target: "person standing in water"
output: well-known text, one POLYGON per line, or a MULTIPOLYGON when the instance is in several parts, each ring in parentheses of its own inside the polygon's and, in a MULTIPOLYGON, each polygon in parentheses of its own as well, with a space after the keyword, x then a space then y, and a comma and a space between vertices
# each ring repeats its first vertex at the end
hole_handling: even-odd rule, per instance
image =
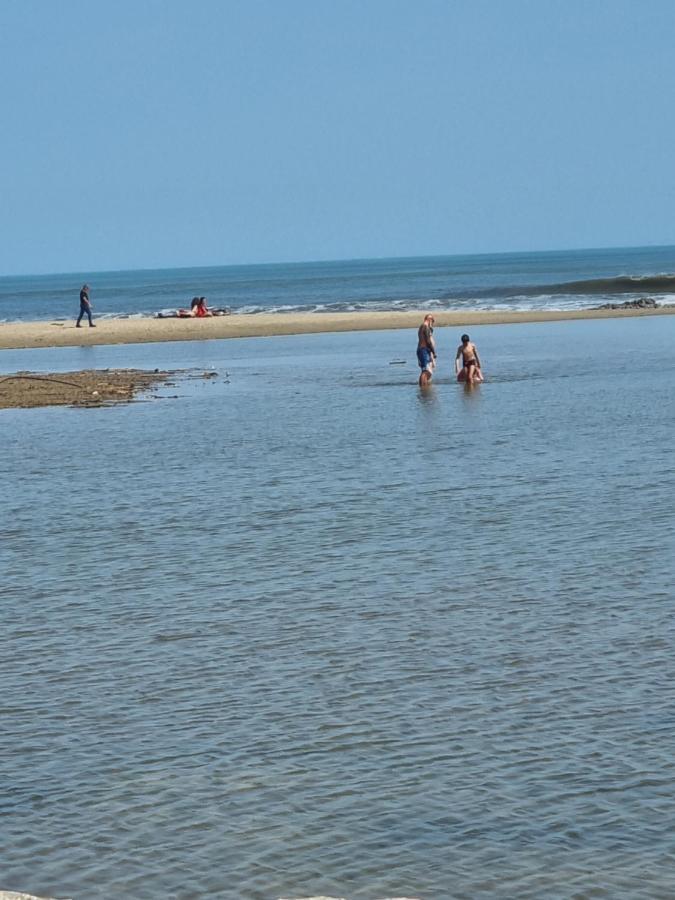
POLYGON ((418 336, 417 357, 419 366, 421 370, 419 378, 419 383, 420 387, 427 386, 431 381, 433 371, 435 367, 436 353, 435 342, 433 336, 433 327, 435 319, 432 314, 427 314, 418 330, 418 336))
POLYGON ((92 320, 92 308, 89 297, 89 286, 85 283, 80 291, 80 310, 76 325, 77 328, 81 327, 81 321, 85 314, 88 318, 90 328, 91 327, 96 327, 92 320))
POLYGON ((465 374, 465 382, 468 384, 473 384, 483 380, 481 372, 481 365, 477 349, 474 343, 471 342, 468 334, 463 334, 461 338, 462 343, 458 346, 455 362, 455 372, 458 376, 460 372, 459 359, 462 358, 462 364, 465 374))

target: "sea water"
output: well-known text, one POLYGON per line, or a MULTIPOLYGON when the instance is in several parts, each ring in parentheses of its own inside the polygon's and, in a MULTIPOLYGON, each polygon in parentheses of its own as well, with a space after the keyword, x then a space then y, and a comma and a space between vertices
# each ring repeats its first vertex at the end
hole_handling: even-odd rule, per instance
POLYGON ((423 309, 437 311, 498 310, 554 310, 587 309, 607 303, 650 298, 659 303, 675 303, 675 246, 367 260, 109 272, 85 272, 55 275, 0 277, 0 321, 62 320, 75 318, 79 310, 79 289, 87 281, 96 318, 166 315, 188 307, 193 296, 206 296, 211 308, 227 308, 234 314, 361 311, 423 309))
POLYGON ((216 378, 179 377, 143 402, 109 408, 0 410, 2 466, 0 720, 0 888, 73 898, 293 898, 321 895, 369 900, 385 897, 669 897, 674 893, 675 672, 673 399, 675 318, 478 327, 470 332, 484 360, 486 383, 473 389, 456 385, 450 371, 459 334, 437 328, 440 365, 430 390, 416 387, 415 333, 391 332, 2 352, 1 370, 61 371, 112 366, 171 367, 216 378))

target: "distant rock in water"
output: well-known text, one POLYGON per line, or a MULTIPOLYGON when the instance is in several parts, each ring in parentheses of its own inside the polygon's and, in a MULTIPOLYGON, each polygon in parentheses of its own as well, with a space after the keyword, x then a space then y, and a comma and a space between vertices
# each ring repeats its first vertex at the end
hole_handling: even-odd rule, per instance
POLYGON ((619 303, 607 303, 594 308, 600 310, 609 309, 613 310, 628 309, 652 309, 659 308, 660 304, 658 304, 654 298, 640 298, 638 299, 630 300, 619 303))

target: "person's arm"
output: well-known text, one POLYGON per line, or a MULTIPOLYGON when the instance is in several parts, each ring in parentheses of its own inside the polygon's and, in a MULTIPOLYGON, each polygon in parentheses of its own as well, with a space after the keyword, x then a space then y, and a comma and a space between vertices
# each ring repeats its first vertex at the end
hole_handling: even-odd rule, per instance
POLYGON ((427 337, 429 347, 433 357, 436 358, 437 355, 435 341, 430 331, 428 331, 428 339, 427 337))
POLYGON ((457 350, 457 351, 455 359, 455 374, 458 375, 460 370, 459 361, 459 359, 462 353, 462 346, 460 345, 457 350))
POLYGON ((473 348, 475 360, 476 360, 477 368, 482 368, 478 352, 476 347, 474 344, 473 348))

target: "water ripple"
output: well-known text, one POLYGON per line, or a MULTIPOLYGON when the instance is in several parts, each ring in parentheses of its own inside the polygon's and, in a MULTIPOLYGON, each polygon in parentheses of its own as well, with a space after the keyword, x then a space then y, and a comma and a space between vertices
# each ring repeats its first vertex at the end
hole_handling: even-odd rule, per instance
MULTIPOLYGON (((3 640, 0 752, 3 886, 49 896, 295 898, 321 895, 366 900, 389 897, 672 897, 675 756, 672 751, 675 620, 672 615, 673 487, 669 409, 674 385, 620 373, 592 342, 599 362, 591 382, 573 378, 561 394, 555 343, 570 332, 547 329, 550 359, 537 358, 537 385, 500 374, 471 406, 455 385, 442 385, 433 402, 421 401, 414 382, 397 392, 370 385, 355 359, 387 365, 398 335, 341 336, 343 350, 311 384, 296 381, 297 355, 280 358, 273 378, 264 373, 179 401, 74 418, 66 410, 8 416, 25 439, 3 447, 7 520, 3 525, 3 640), (96 461, 93 479, 75 465, 54 466, 47 480, 31 477, 26 455, 76 461, 83 446, 96 461)), ((524 359, 536 357, 541 329, 509 332, 524 359)), ((634 343, 630 323, 613 323, 612 355, 634 343)), ((649 327, 655 360, 671 338, 649 327)), ((496 356, 486 331, 480 346, 496 356)))

